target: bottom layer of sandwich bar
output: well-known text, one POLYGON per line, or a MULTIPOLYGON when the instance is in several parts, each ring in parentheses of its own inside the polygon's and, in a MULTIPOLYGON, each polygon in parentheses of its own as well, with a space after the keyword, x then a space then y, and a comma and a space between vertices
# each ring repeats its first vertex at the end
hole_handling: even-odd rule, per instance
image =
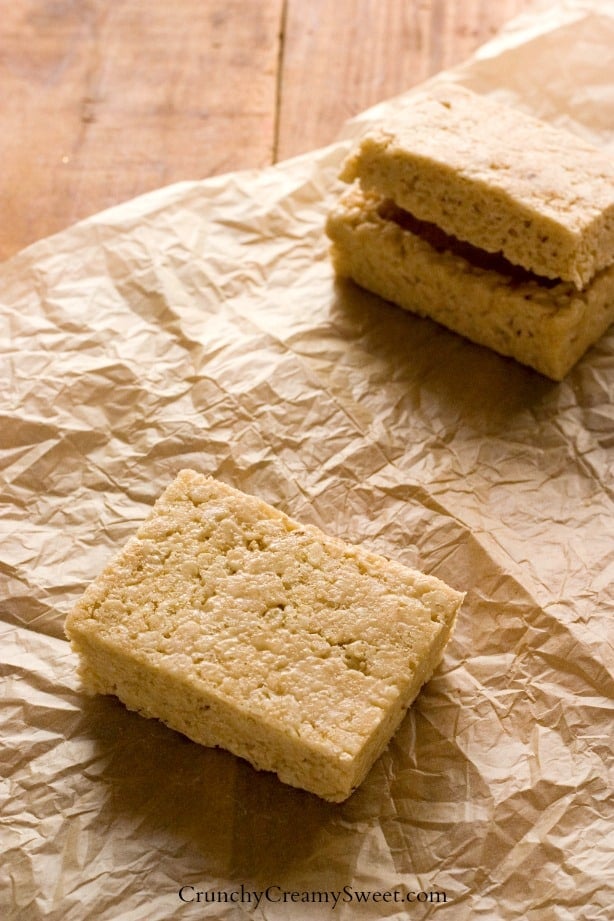
POLYGON ((443 582, 327 536, 313 527, 303 526, 261 501, 192 471, 182 471, 160 499, 146 523, 88 589, 66 621, 66 631, 81 661, 80 670, 86 691, 115 695, 133 710, 158 719, 203 745, 222 747, 250 762, 255 768, 276 772, 281 780, 331 801, 343 801, 361 782, 401 721, 407 709, 440 660, 463 597, 443 582))
POLYGON ((327 219, 327 233, 333 243, 332 256, 336 273, 352 279, 362 287, 418 315, 430 318, 471 340, 531 367, 554 380, 561 380, 590 346, 596 342, 614 320, 614 265, 600 272, 584 290, 579 293, 571 283, 554 283, 516 268, 501 259, 462 245, 426 224, 427 235, 417 232, 418 222, 389 203, 354 186, 343 195, 327 219))

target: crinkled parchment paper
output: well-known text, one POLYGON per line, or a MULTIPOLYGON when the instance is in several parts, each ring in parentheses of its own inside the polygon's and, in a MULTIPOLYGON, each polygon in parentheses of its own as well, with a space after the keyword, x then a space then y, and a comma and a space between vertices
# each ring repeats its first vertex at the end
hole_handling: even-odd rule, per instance
MULTIPOLYGON (((338 188, 336 175, 350 137, 406 100, 400 97, 349 122, 338 144, 269 169, 176 185, 112 209, 31 247, 0 268, 2 347, 2 767, 0 916, 4 919, 165 921, 169 919, 421 919, 583 921, 613 917, 612 702, 614 329, 593 348, 561 385, 332 278, 322 225, 338 188), (436 575, 469 594, 444 661, 361 789, 343 806, 331 806, 256 771, 223 751, 203 749, 157 723, 128 712, 112 698, 87 699, 79 691, 73 655, 63 635, 63 618, 83 589, 134 530, 175 472, 187 465, 215 475, 331 532, 436 575)), ((614 147, 614 10, 609 2, 559 4, 520 18, 474 58, 446 76, 556 121, 610 148, 614 147)))

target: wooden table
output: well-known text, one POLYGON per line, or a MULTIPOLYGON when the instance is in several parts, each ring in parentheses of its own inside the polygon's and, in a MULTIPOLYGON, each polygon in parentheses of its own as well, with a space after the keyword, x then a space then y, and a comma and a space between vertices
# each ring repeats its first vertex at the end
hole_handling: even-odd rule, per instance
POLYGON ((0 142, 2 169, 0 175, 0 259, 5 259, 32 242, 108 206, 165 184, 248 167, 261 167, 333 141, 345 119, 376 102, 403 91, 441 69, 456 64, 494 34, 507 19, 530 6, 533 0, 173 0, 167 3, 138 0, 17 0, 4 4, 0 32, 0 142))

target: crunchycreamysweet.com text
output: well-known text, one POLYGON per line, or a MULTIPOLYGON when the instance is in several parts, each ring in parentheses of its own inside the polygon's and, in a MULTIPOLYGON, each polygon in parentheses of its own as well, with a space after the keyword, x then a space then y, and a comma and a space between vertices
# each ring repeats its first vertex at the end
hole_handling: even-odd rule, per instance
POLYGON ((445 904, 448 900, 445 890, 424 890, 401 887, 390 889, 357 889, 350 885, 346 885, 340 889, 320 890, 310 890, 286 889, 274 883, 265 889, 254 889, 242 884, 233 889, 201 888, 194 885, 182 885, 178 891, 178 898, 182 903, 206 905, 217 904, 237 904, 246 905, 256 908, 263 904, 311 904, 326 905, 333 911, 340 905, 393 904, 428 903, 445 904))

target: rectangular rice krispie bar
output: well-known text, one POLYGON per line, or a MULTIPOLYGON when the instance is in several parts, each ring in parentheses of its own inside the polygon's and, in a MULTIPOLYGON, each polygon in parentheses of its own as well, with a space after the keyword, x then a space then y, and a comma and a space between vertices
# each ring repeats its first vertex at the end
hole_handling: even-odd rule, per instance
POLYGON ((314 527, 301 525, 266 503, 193 471, 183 470, 161 497, 143 526, 87 590, 66 621, 66 632, 79 656, 82 680, 89 693, 115 694, 129 708, 158 719, 204 745, 222 747, 249 761, 254 767, 276 772, 281 780, 334 802, 346 799, 361 782, 400 723, 408 707, 440 661, 463 596, 438 580, 326 535, 314 527))
POLYGON ((463 87, 450 84, 415 97, 394 121, 366 134, 345 162, 340 178, 348 182, 359 181, 364 190, 377 193, 418 218, 435 224, 447 233, 491 253, 501 253, 511 262, 544 277, 572 282, 579 289, 584 288, 595 275, 614 261, 614 168, 609 157, 579 137, 463 87))
POLYGON ((353 186, 340 200, 329 215, 326 231, 333 242, 332 259, 337 274, 351 278, 365 288, 416 314, 429 317, 470 339, 529 366, 555 380, 561 380, 588 347, 596 341, 614 320, 614 266, 602 270, 581 293, 569 282, 551 282, 514 266, 499 256, 492 256, 452 238, 433 225, 417 220, 391 202, 353 186))

